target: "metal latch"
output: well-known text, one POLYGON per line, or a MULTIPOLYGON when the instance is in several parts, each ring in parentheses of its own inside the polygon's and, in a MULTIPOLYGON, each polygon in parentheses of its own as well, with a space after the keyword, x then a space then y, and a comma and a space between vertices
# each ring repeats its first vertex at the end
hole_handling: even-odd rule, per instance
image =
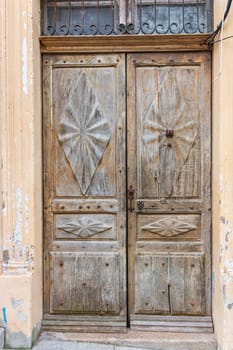
POLYGON ((129 211, 132 212, 133 212, 133 203, 135 190, 133 189, 132 185, 130 185, 128 191, 129 207, 129 211))
POLYGON ((138 200, 137 203, 138 210, 142 210, 144 207, 144 201, 140 200, 138 200))

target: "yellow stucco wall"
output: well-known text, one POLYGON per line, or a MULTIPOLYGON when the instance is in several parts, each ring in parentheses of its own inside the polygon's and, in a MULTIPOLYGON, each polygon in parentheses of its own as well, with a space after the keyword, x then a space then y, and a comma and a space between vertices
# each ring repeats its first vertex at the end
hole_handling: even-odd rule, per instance
MULTIPOLYGON (((0 218, 0 325, 6 327, 6 339, 9 346, 30 346, 33 338, 39 329, 42 315, 42 231, 41 160, 41 84, 39 36, 39 20, 40 0, 0 0, 0 117, 1 135, 0 146, 2 163, 1 180, 2 195, 1 199, 2 211, 0 218)), ((233 350, 233 344, 233 38, 214 44, 213 59, 213 314, 216 337, 221 350, 233 350)), ((226 37, 233 34, 233 8, 219 37, 226 37)), ((215 0, 215 25, 223 15, 227 0, 215 0)))
POLYGON ((6 327, 6 339, 8 346, 31 346, 32 334, 36 332, 40 327, 42 308, 41 250, 42 246, 41 203, 41 98, 40 65, 39 27, 40 21, 40 0, 0 0, 0 16, 1 20, 0 39, 0 74, 1 158, 2 163, 1 180, 2 198, 1 235, 2 271, 0 278, 0 323, 6 327))
MULTIPOLYGON (((213 59, 213 75, 212 79, 213 89, 213 315, 216 334, 220 349, 225 350, 233 350, 233 78, 233 37, 222 41, 220 39, 233 35, 233 7, 221 31, 216 39, 221 41, 214 44, 213 59)), ((227 1, 220 0, 216 0, 214 9, 215 17, 215 25, 220 21, 225 9, 227 1)))

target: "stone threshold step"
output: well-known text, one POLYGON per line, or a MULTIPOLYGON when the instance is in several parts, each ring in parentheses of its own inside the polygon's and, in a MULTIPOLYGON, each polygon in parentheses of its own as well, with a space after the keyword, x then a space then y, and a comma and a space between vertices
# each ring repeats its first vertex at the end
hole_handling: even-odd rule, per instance
POLYGON ((155 332, 145 332, 130 330, 125 334, 95 333, 68 333, 48 332, 44 332, 41 334, 33 348, 33 350, 152 350, 216 350, 217 346, 214 335, 212 334, 175 333, 155 332))

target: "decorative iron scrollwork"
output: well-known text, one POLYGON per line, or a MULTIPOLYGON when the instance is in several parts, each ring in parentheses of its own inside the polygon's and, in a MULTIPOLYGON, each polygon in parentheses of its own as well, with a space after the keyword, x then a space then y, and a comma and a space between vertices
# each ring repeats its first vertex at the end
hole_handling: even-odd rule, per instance
POLYGON ((185 0, 181 1, 173 0, 162 1, 156 0, 150 0, 145 2, 144 0, 128 0, 121 8, 117 0, 53 0, 43 0, 42 23, 42 34, 51 36, 56 35, 60 36, 71 35, 100 35, 143 34, 189 34, 210 32, 212 29, 212 20, 211 16, 212 10, 212 0, 185 0), (129 14, 130 21, 126 21, 126 13, 129 14))

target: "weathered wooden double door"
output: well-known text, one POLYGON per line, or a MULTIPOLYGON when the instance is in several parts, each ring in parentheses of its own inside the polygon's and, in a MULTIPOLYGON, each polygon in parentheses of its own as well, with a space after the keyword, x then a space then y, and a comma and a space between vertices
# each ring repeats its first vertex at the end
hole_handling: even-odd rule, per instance
POLYGON ((126 327, 152 329, 210 330, 211 326, 210 229, 211 205, 210 196, 210 55, 203 53, 159 53, 64 55, 45 55, 43 60, 44 76, 44 207, 44 326, 50 328, 112 331, 126 327))

